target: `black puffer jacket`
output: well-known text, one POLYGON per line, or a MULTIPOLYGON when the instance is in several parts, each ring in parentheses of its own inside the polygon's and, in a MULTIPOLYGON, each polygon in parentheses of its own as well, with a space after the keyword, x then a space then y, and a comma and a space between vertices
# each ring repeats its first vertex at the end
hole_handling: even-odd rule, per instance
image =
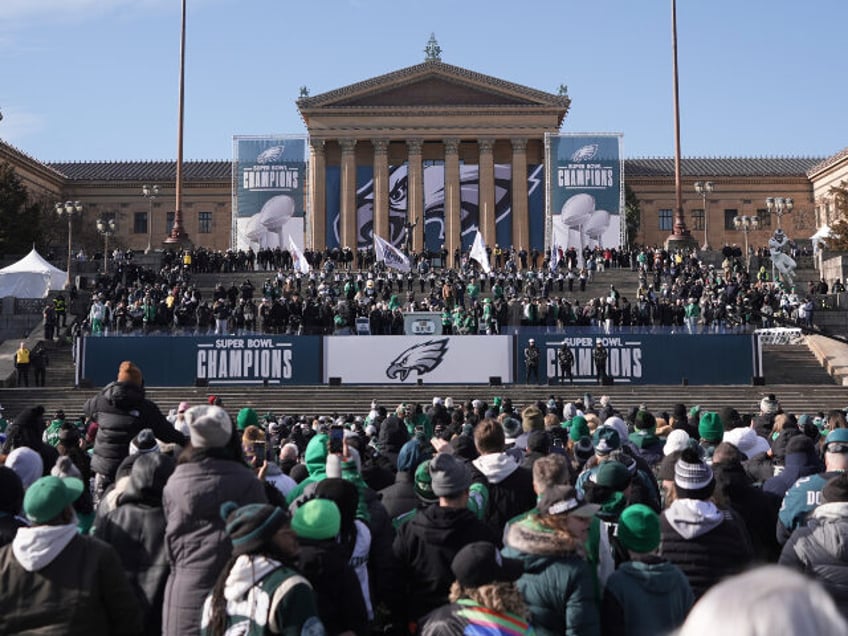
POLYGON ((94 419, 98 424, 91 467, 93 472, 106 475, 114 480, 116 470, 121 462, 129 453, 129 445, 133 438, 144 428, 150 428, 157 439, 163 442, 185 445, 185 438, 164 416, 154 402, 146 399, 143 387, 131 383, 113 382, 108 385, 97 395, 89 399, 84 406, 84 413, 86 417, 94 419))
POLYGON ((727 576, 740 572, 751 562, 753 554, 748 535, 742 524, 738 522, 730 511, 721 511, 710 502, 682 498, 673 502, 661 515, 661 542, 659 554, 679 567, 688 578, 696 599, 700 598, 709 588, 727 576))
POLYGON ((119 498, 117 507, 96 523, 95 535, 113 546, 119 555, 123 566, 142 609, 146 634, 161 634, 162 608, 165 586, 170 570, 165 545, 166 520, 162 505, 162 492, 169 476, 173 473, 175 462, 171 457, 157 453, 142 454, 134 464, 127 489, 119 498))
POLYGON ((406 586, 405 595, 406 613, 401 624, 418 619, 428 612, 448 602, 448 593, 454 577, 450 567, 452 559, 461 548, 471 542, 482 541, 497 543, 498 538, 485 523, 476 518, 468 508, 448 508, 434 504, 417 512, 413 518, 399 528, 393 546, 393 553, 398 561, 401 574, 400 579, 406 586))
POLYGON ((834 502, 820 505, 811 514, 806 526, 802 527, 795 531, 783 549, 779 563, 799 570, 821 582, 831 595, 844 616, 848 619, 848 502, 834 502))

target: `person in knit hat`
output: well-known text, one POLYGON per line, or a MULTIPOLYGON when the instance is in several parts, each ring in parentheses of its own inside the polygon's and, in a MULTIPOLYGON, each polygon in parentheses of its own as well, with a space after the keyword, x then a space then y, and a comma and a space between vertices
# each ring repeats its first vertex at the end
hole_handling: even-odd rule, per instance
POLYGON ((226 502, 221 508, 227 534, 233 546, 233 555, 222 571, 213 591, 204 602, 201 625, 204 634, 220 636, 234 629, 242 629, 249 633, 263 633, 322 634, 326 632, 319 615, 315 595, 310 582, 297 571, 298 546, 296 537, 290 525, 291 518, 287 511, 270 505, 255 504, 239 507, 233 502, 226 502))
POLYGON ((721 443, 724 433, 724 429, 721 422, 720 416, 716 412, 702 411, 699 418, 698 431, 701 445, 704 449, 707 463, 711 463, 711 458, 717 444, 721 443))
POLYGON ((42 405, 24 408, 16 417, 6 431, 7 438, 2 447, 2 453, 7 455, 16 449, 24 447, 30 448, 38 454, 42 460, 42 476, 46 476, 58 458, 58 453, 55 448, 44 441, 43 436, 46 425, 44 416, 45 410, 42 405))
POLYGON ((634 432, 628 436, 629 441, 634 444, 639 454, 647 463, 651 467, 655 466, 663 459, 663 442, 657 437, 656 432, 657 422, 653 414, 646 410, 638 410, 633 419, 634 432))
POLYGON ((115 480, 117 470, 122 461, 129 453, 130 442, 145 428, 151 429, 155 438, 163 442, 185 446, 186 439, 165 417, 155 403, 146 399, 143 377, 140 369, 130 361, 123 361, 119 366, 116 380, 105 387, 96 395, 88 399, 83 408, 85 417, 98 423, 91 463, 91 468, 95 476, 93 495, 96 506, 107 489, 115 480))
POLYGON ((249 426, 259 426, 259 420, 258 415, 254 409, 249 407, 245 407, 240 410, 237 417, 237 427, 238 431, 242 432, 249 426))
POLYGON ((354 569, 349 563, 346 550, 337 540, 341 530, 341 511, 336 503, 328 499, 315 498, 306 502, 295 510, 291 525, 300 543, 299 560, 301 571, 315 590, 319 614, 328 634, 341 634, 348 631, 357 634, 368 634, 368 613, 360 584, 354 569))
POLYGON ((660 555, 678 566, 686 575, 697 599, 722 578, 740 571, 753 559, 753 551, 745 528, 732 511, 719 509, 711 499, 715 486, 715 479, 711 468, 701 459, 696 451, 692 448, 683 450, 674 467, 674 500, 661 514, 661 542, 660 555))
POLYGON ((190 444, 180 456, 180 461, 164 488, 162 499, 167 522, 165 539, 170 553, 171 568, 166 587, 163 608, 163 633, 168 634, 198 634, 200 613, 205 599, 231 555, 232 547, 219 512, 223 503, 233 501, 240 506, 256 503, 268 503, 263 484, 243 462, 239 439, 229 413, 219 406, 200 405, 191 408, 185 413, 190 430, 190 444))
POLYGON ((660 520, 656 512, 641 504, 634 504, 624 509, 619 518, 617 528, 617 541, 626 550, 628 557, 606 581, 601 608, 602 634, 632 634, 632 626, 638 626, 640 634, 668 634, 681 625, 694 602, 694 595, 686 577, 678 567, 657 555, 657 549, 660 543, 660 520))

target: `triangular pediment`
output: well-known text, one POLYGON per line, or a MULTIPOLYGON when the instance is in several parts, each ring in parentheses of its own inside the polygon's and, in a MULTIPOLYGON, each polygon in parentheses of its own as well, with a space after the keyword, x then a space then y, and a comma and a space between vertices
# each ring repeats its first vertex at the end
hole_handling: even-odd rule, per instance
POLYGON ((567 111, 569 102, 568 96, 558 96, 436 61, 430 61, 314 96, 298 99, 298 106, 303 111, 343 108, 446 106, 517 106, 557 108, 567 111))

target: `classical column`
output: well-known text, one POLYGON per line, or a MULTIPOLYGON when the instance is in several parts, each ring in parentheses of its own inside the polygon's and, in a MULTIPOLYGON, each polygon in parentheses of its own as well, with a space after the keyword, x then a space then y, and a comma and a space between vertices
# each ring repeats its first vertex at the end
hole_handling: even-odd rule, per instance
POLYGON ((315 250, 323 250, 326 245, 326 159, 324 147, 324 140, 320 139, 310 138, 310 186, 309 193, 311 205, 311 238, 310 245, 315 250))
POLYGON ((460 230, 460 184, 459 161, 459 138, 449 138, 444 140, 445 154, 444 162, 445 200, 444 208, 445 236, 445 248, 448 253, 448 264, 453 267, 454 261, 454 250, 461 247, 460 230))
POLYGON ((345 138, 338 141, 341 147, 340 220, 340 247, 348 247, 354 251, 357 247, 356 234, 357 230, 356 207, 356 172, 355 151, 356 139, 345 138))
POLYGON ((373 222, 373 231, 380 237, 390 241, 388 191, 388 139, 373 139, 372 143, 374 151, 373 172, 373 185, 374 189, 373 206, 374 217, 373 222))
POLYGON ((489 248, 493 248, 496 242, 496 218, 495 195, 494 160, 493 151, 494 139, 485 138, 478 140, 479 154, 479 193, 478 197, 479 207, 479 224, 484 241, 489 248))
MULTIPOLYGON (((523 248, 529 252, 529 229, 528 206, 526 138, 513 138, 511 141, 513 150, 512 163, 512 214, 513 246, 517 252, 523 248)), ((518 264, 520 268, 520 260, 518 264)))
POLYGON ((408 139, 407 143, 408 153, 408 195, 407 206, 408 224, 414 224, 412 243, 413 252, 421 252, 424 248, 424 195, 422 149, 423 143, 421 139, 408 139))

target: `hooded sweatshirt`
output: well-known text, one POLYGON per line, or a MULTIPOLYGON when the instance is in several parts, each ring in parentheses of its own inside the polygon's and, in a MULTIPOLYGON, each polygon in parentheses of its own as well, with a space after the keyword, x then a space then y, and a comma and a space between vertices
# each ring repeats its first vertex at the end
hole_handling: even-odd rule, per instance
POLYGON ((488 486, 489 498, 484 515, 484 519, 494 531, 497 537, 502 537, 504 527, 509 520, 531 509, 536 506, 536 497, 532 481, 532 473, 528 469, 521 467, 515 459, 506 453, 494 453, 481 456, 472 461, 473 481, 483 483, 488 486))
POLYGON ((686 577, 678 567, 657 557, 649 557, 642 561, 629 561, 622 564, 609 578, 606 585, 601 614, 605 633, 633 636, 650 636, 668 633, 681 625, 694 602, 694 595, 686 577))
POLYGON ((677 499, 661 515, 661 541, 659 554, 676 565, 686 574, 696 598, 700 598, 707 589, 724 577, 741 571, 753 559, 753 552, 747 532, 730 511, 719 510, 712 502, 692 499, 677 499))
POLYGON ((55 560, 77 533, 76 523, 54 526, 36 526, 19 529, 12 543, 12 547, 15 557, 24 569, 30 572, 35 572, 44 568, 55 560))

